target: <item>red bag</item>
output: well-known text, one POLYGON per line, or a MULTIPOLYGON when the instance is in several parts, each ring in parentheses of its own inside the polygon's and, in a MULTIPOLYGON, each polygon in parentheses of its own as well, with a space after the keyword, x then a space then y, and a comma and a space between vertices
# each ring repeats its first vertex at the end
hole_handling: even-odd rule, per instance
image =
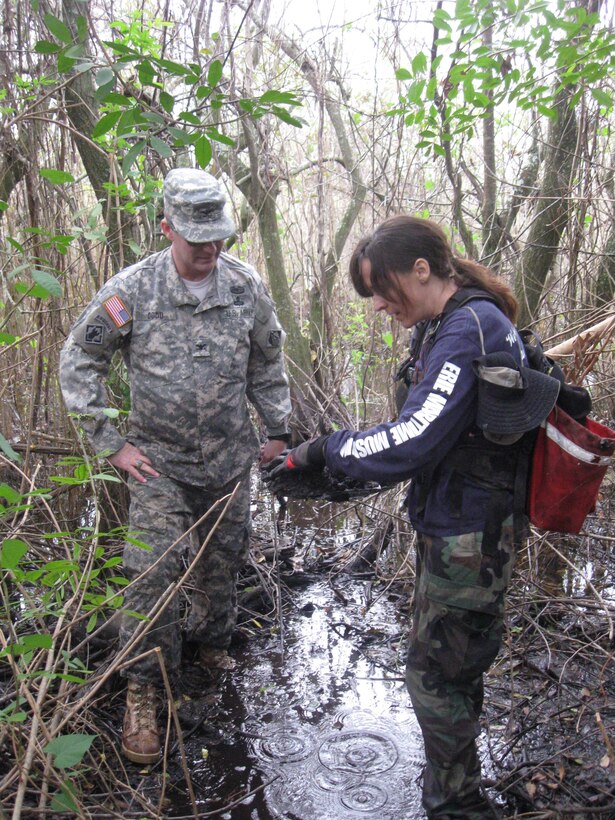
POLYGON ((615 449, 615 431, 595 421, 588 418, 585 426, 577 422, 556 405, 538 431, 532 458, 528 502, 528 512, 531 523, 543 529, 567 533, 579 533, 586 517, 594 508, 599 489, 608 467, 612 466, 615 449))

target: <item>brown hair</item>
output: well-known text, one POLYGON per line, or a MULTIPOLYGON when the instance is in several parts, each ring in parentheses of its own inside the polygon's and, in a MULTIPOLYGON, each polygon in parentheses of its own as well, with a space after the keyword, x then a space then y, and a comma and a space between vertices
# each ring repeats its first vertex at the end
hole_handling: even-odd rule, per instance
POLYGON ((455 257, 448 241, 441 227, 432 221, 403 214, 387 218, 371 235, 360 240, 354 250, 350 260, 349 271, 353 286, 359 295, 366 298, 372 296, 374 292, 385 298, 392 294, 403 301, 404 297, 396 277, 411 272, 417 259, 422 258, 428 262, 432 273, 442 279, 452 279, 460 287, 478 287, 493 296, 498 306, 511 321, 515 323, 518 312, 518 303, 509 286, 498 278, 491 270, 476 262, 455 257), (361 264, 364 259, 368 259, 371 265, 371 288, 367 288, 362 275, 361 264))

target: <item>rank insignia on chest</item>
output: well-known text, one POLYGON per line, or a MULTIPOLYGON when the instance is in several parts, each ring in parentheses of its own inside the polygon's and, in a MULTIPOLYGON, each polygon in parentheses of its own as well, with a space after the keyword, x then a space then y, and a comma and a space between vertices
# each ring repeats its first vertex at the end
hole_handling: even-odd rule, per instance
POLYGON ((111 318, 114 323, 119 329, 131 321, 132 317, 130 313, 119 296, 115 295, 103 302, 103 306, 111 318))
POLYGON ((84 339, 87 344, 98 345, 102 345, 104 340, 104 333, 105 329, 102 324, 87 324, 85 330, 84 339))
POLYGON ((205 358, 209 358, 211 354, 208 342, 204 339, 198 339, 195 344, 195 351, 193 354, 194 357, 205 358))

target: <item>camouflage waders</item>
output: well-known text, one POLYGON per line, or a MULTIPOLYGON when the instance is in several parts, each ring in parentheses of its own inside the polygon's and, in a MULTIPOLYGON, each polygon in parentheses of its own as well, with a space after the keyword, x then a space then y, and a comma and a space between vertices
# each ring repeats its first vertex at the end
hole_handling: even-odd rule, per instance
MULTIPOLYGON (((249 472, 243 476, 235 499, 216 528, 201 558, 188 582, 192 601, 187 630, 189 638, 204 645, 225 648, 229 645, 237 617, 236 574, 248 558, 250 523, 250 495, 249 472)), ((232 492, 239 479, 233 481, 215 493, 161 476, 142 484, 130 478, 130 533, 152 547, 151 552, 127 542, 124 549, 124 565, 127 576, 131 581, 150 568, 165 551, 220 498, 232 492)), ((146 614, 171 584, 179 579, 185 570, 181 555, 188 546, 192 558, 203 543, 224 507, 224 503, 199 526, 196 539, 184 539, 149 572, 126 591, 125 608, 146 614)), ((156 646, 161 647, 167 670, 170 674, 178 669, 181 657, 179 596, 177 593, 164 612, 132 653, 133 657, 156 646)), ((160 678, 159 664, 153 655, 122 671, 125 676, 147 683, 158 682, 160 678)), ((121 645, 125 644, 141 621, 132 616, 124 616, 120 632, 121 645)))
POLYGON ((497 816, 480 792, 481 773, 476 741, 480 731, 479 718, 483 703, 483 676, 496 657, 502 639, 505 589, 509 583, 515 554, 511 517, 503 525, 499 542, 490 548, 484 547, 482 532, 444 537, 417 536, 417 575, 412 626, 406 672, 406 682, 425 743, 426 763, 423 786, 423 804, 430 820, 483 820, 497 816))

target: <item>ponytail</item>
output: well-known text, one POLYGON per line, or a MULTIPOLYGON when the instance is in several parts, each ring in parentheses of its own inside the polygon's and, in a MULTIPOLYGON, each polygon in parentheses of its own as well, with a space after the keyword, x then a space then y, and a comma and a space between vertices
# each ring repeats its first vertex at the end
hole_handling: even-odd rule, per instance
POLYGON ((458 287, 478 287, 493 296, 499 309, 515 324, 518 316, 518 302, 509 286, 498 277, 488 268, 471 260, 454 257, 452 258, 453 278, 458 287))

